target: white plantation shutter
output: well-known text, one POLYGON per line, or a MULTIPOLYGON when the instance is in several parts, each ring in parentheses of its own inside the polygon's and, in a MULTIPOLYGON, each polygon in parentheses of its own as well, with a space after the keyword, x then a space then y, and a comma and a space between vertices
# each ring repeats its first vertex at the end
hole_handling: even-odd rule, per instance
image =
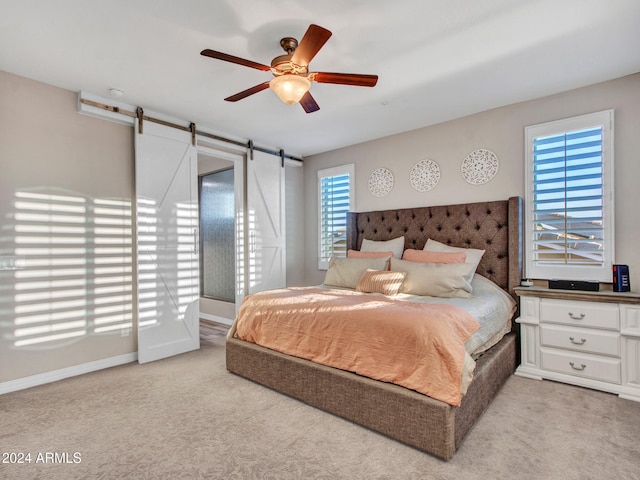
POLYGON ((602 127, 584 130, 534 139, 534 201, 534 220, 535 224, 534 245, 534 263, 590 265, 603 263, 603 242, 604 238, 602 184, 602 127))
POLYGON ((611 269, 613 254, 613 208, 612 183, 613 175, 612 128, 612 111, 599 113, 527 128, 527 194, 527 276, 533 278, 549 278, 611 281, 611 269))
POLYGON ((318 171, 319 211, 319 268, 326 269, 332 256, 346 256, 346 213, 351 210, 353 195, 353 164, 318 171))

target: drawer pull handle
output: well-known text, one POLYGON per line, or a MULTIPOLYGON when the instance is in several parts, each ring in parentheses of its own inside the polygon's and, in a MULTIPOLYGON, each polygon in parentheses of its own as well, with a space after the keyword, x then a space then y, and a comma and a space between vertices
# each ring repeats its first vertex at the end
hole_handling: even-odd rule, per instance
POLYGON ((575 370, 576 370, 580 371, 585 370, 586 366, 585 364, 581 364, 581 366, 580 367, 576 367, 574 363, 575 362, 569 362, 570 366, 575 370))
POLYGON ((571 343, 578 345, 583 345, 586 341, 586 339, 585 338, 581 338, 580 341, 576 341, 574 337, 569 337, 571 343))
POLYGON ((581 320, 585 317, 585 315, 584 313, 580 313, 579 315, 574 314, 573 312, 569 312, 568 314, 572 319, 581 320))

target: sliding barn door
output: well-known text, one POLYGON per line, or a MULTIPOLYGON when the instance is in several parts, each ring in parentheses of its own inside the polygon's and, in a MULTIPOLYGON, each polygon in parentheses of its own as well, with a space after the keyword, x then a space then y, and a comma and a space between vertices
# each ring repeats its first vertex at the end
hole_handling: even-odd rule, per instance
POLYGON ((146 121, 143 125, 143 134, 135 125, 136 197, 137 268, 138 338, 138 359, 141 364, 199 348, 199 283, 197 153, 189 132, 146 121))
POLYGON ((260 291, 277 288, 282 288, 286 286, 286 243, 285 220, 285 170, 280 157, 260 152, 254 150, 254 158, 247 161, 247 197, 249 264, 246 273, 248 277, 248 293, 254 293, 260 291))

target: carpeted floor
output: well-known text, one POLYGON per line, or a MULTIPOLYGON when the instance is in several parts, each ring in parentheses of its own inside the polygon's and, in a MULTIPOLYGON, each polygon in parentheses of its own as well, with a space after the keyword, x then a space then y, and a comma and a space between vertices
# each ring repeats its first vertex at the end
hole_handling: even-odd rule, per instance
POLYGON ((145 365, 130 364, 0 396, 0 461, 18 460, 14 454, 31 454, 31 463, 0 463, 0 478, 5 479, 324 479, 435 479, 450 480, 529 479, 534 480, 640 479, 640 404, 603 393, 551 382, 512 377, 448 463, 228 373, 224 365, 224 337, 213 334, 204 342, 200 350, 145 365))

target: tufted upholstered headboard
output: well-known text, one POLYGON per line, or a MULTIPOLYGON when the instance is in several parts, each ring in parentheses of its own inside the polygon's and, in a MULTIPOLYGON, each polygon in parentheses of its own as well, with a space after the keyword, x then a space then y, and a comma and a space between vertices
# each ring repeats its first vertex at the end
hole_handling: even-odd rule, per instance
POLYGON ((513 196, 507 200, 443 206, 424 207, 356 213, 351 211, 347 215, 347 248, 359 250, 364 238, 371 240, 388 240, 401 236, 405 236, 405 248, 423 249, 428 238, 454 246, 487 250, 478 267, 477 272, 491 280, 510 293, 515 298, 514 289, 521 282, 523 257, 522 234, 523 221, 522 198, 513 196))

